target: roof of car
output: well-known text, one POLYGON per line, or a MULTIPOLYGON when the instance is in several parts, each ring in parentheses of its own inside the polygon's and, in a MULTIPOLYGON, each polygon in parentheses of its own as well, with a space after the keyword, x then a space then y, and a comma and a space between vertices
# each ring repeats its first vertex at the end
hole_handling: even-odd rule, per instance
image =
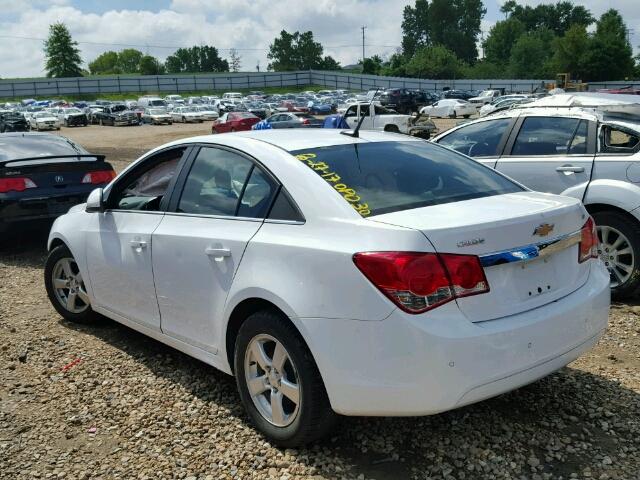
POLYGON ((365 130, 361 130, 359 138, 354 138, 350 136, 341 134, 339 129, 313 129, 313 133, 306 129, 274 129, 270 130, 256 130, 228 133, 221 135, 207 135, 178 140, 169 145, 177 145, 187 143, 220 143, 223 138, 231 140, 235 137, 239 137, 267 143, 285 150, 290 151, 324 147, 328 146, 387 141, 410 141, 423 142, 424 140, 406 135, 365 130))

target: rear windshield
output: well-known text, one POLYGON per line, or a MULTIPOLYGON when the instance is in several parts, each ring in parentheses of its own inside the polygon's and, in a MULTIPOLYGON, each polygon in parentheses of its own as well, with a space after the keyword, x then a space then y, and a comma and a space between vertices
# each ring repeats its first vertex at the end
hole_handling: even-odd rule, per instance
POLYGON ((27 135, 23 136, 0 136, 0 161, 15 160, 44 156, 86 154, 89 153, 78 145, 71 142, 65 138, 53 135, 27 135))
POLYGON ((488 168, 457 153, 430 143, 413 141, 409 142, 396 141, 340 145, 311 149, 291 151, 293 155, 314 171, 337 191, 364 217, 404 210, 483 197, 523 191, 523 188, 488 168))

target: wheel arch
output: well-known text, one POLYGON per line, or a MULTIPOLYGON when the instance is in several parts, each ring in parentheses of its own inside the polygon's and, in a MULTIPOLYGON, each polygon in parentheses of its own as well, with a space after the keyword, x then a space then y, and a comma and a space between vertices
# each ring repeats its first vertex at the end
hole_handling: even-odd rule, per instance
POLYGON ((224 344, 230 372, 234 375, 234 362, 233 358, 237 336, 242 325, 250 315, 259 311, 268 310, 278 313, 285 321, 291 324, 296 330, 313 356, 310 346, 303 332, 288 306, 283 304, 276 299, 270 299, 264 298, 268 295, 253 295, 245 298, 237 302, 231 309, 227 322, 224 336, 225 340, 224 344))
POLYGON ((625 181, 605 179, 591 181, 587 188, 583 202, 588 209, 590 205, 609 205, 622 211, 628 213, 640 206, 640 186, 625 181))

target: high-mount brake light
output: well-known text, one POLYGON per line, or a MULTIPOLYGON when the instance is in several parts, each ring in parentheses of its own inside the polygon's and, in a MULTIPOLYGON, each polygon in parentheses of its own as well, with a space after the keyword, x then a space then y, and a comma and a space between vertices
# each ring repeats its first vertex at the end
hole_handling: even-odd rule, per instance
POLYGON ((414 252, 364 252, 353 255, 354 263, 374 285, 404 311, 415 314, 425 312, 457 298, 485 293, 489 291, 489 285, 478 257, 471 255, 445 254, 414 252))

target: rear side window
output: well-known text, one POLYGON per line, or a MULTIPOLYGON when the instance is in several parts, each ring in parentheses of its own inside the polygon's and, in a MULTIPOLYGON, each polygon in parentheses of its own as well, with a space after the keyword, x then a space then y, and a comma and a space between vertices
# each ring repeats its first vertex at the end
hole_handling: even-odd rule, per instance
POLYGON ((634 153, 640 150, 640 136, 636 133, 630 131, 619 127, 608 125, 604 125, 601 130, 600 136, 599 149, 599 153, 634 153))
POLYGON ((586 148, 586 122, 579 119, 562 117, 527 117, 524 121, 513 146, 511 155, 520 156, 565 155, 579 152, 571 152, 571 149, 580 150, 579 144, 584 143, 586 148), (584 142, 577 140, 574 145, 573 139, 580 134, 581 123, 585 123, 583 131, 584 142))
POLYGON ((480 122, 468 125, 458 129, 438 141, 439 144, 446 146, 466 155, 473 157, 489 157, 498 155, 498 147, 503 136, 511 121, 510 119, 506 118, 480 122))
POLYGON ((359 213, 364 217, 404 210, 489 196, 523 191, 521 187, 490 169, 454 152, 426 142, 372 142, 324 147, 315 149, 299 150, 290 152, 330 185, 359 213))

